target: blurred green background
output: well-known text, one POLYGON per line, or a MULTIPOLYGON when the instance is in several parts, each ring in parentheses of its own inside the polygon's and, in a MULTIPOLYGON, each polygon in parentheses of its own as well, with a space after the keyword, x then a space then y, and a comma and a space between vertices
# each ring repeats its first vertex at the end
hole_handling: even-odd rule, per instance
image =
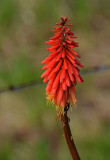
MULTIPOLYGON (((0 88, 7 87, 11 85, 17 85, 21 83, 28 83, 29 81, 40 80, 40 76, 43 72, 40 62, 49 54, 46 50, 48 46, 44 43, 54 34, 51 31, 61 16, 66 16, 70 19, 72 24, 73 24, 72 29, 75 33, 79 46, 76 50, 81 56, 81 61, 84 65, 85 69, 89 67, 106 65, 110 64, 110 0, 30 0, 0 0, 0 88)), ((54 105, 47 105, 45 94, 45 83, 44 85, 40 85, 17 92, 7 92, 0 94, 0 160, 72 160, 63 135, 61 124, 56 122, 56 111, 54 105)), ((78 98, 77 108, 74 108, 69 112, 70 124, 77 148, 83 160, 110 160, 110 72, 106 70, 106 72, 84 76, 84 83, 77 85, 77 100, 78 98)))

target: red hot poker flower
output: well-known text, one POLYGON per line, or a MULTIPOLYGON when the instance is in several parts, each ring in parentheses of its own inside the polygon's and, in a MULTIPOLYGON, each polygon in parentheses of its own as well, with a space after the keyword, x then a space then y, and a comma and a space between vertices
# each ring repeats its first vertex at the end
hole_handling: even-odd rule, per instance
POLYGON ((83 82, 83 80, 79 72, 81 70, 77 67, 83 67, 83 66, 76 58, 76 57, 80 58, 80 57, 73 49, 74 47, 78 47, 78 43, 74 42, 73 38, 78 38, 76 37, 75 37, 73 32, 68 27, 72 26, 72 24, 65 24, 70 21, 69 20, 69 19, 65 17, 61 17, 60 20, 62 22, 55 24, 61 26, 54 26, 55 30, 52 30, 52 32, 55 32, 55 36, 51 38, 50 39, 50 40, 46 42, 47 44, 51 45, 51 47, 46 49, 50 52, 50 54, 46 59, 40 63, 46 65, 41 69, 45 70, 46 68, 46 70, 41 76, 41 78, 44 78, 43 83, 49 82, 48 83, 46 89, 47 98, 48 100, 52 100, 56 106, 60 106, 58 108, 58 113, 62 114, 61 113, 66 105, 67 102, 71 103, 69 104, 71 105, 77 101, 75 94, 76 90, 75 89, 75 85, 77 84, 77 80, 79 83, 83 82))

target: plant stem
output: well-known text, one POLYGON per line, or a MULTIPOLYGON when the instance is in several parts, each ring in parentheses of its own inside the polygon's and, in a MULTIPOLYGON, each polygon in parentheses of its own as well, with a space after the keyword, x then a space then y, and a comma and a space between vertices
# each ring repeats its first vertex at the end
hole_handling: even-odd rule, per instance
POLYGON ((72 136, 69 124, 69 119, 67 115, 68 110, 69 110, 70 105, 68 102, 65 108, 64 113, 61 117, 62 126, 64 131, 65 138, 69 149, 72 157, 73 159, 74 160, 82 160, 80 158, 77 150, 72 136))

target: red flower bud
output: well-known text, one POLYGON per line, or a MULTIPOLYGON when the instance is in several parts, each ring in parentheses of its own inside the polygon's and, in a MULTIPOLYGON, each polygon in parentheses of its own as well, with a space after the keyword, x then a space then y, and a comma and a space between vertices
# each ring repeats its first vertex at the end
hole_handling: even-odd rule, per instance
POLYGON ((50 39, 50 40, 46 42, 47 44, 51 45, 51 47, 47 49, 51 54, 43 61, 40 63, 46 65, 41 69, 48 69, 42 74, 41 78, 44 78, 43 83, 46 83, 48 80, 48 83, 46 89, 47 98, 48 100, 52 100, 56 106, 59 106, 57 111, 59 112, 65 108, 67 102, 71 103, 69 104, 71 105, 77 101, 75 94, 76 90, 75 89, 75 85, 77 84, 77 80, 79 83, 83 82, 83 80, 79 72, 81 70, 77 67, 83 67, 83 66, 76 58, 76 57, 80 58, 80 57, 73 49, 73 48, 78 47, 78 43, 74 42, 73 38, 78 38, 74 36, 73 37, 74 33, 70 30, 72 29, 67 28, 67 26, 73 26, 70 24, 65 24, 70 21, 69 20, 69 19, 65 17, 61 17, 60 20, 62 22, 58 23, 57 24, 57 25, 61 25, 61 27, 54 26, 55 30, 53 30, 51 31, 55 33, 55 36, 51 38, 50 39))

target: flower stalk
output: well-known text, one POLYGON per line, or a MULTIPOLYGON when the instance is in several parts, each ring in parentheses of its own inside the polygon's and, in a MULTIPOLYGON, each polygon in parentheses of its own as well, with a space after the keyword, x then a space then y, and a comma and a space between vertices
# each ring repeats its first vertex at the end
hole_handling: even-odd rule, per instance
POLYGON ((78 152, 75 145, 72 134, 71 135, 71 130, 69 124, 69 119, 67 115, 68 110, 69 110, 70 105, 68 102, 64 110, 64 114, 61 115, 61 120, 64 133, 65 138, 69 149, 72 157, 73 159, 74 160, 81 160, 79 156, 78 152))

